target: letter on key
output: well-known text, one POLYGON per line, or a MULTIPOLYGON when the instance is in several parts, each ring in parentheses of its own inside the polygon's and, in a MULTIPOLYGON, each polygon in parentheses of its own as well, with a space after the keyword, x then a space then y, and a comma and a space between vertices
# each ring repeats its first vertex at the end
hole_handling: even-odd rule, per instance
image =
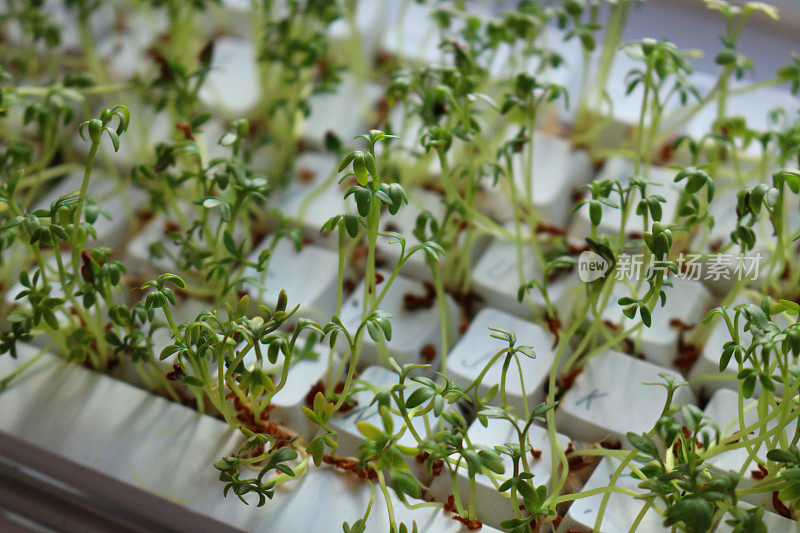
MULTIPOLYGON (((560 430, 577 439, 589 442, 596 442, 608 439, 617 440, 625 447, 629 447, 626 437, 626 432, 642 433, 652 429, 666 401, 666 389, 661 386, 644 384, 664 382, 658 373, 665 373, 674 377, 677 383, 684 381, 678 373, 618 352, 610 351, 592 357, 562 399, 556 418, 560 430)), ((694 397, 687 387, 680 387, 673 401, 681 405, 694 402, 694 397)))
MULTIPOLYGON (((489 327, 499 328, 513 331, 517 338, 517 346, 528 345, 533 347, 536 358, 530 358, 522 354, 518 355, 524 378, 524 395, 520 380, 519 371, 515 363, 510 364, 506 380, 506 391, 509 404, 514 408, 518 416, 523 416, 525 398, 530 409, 543 400, 543 387, 556 354, 552 351, 552 337, 541 327, 533 323, 490 308, 484 308, 475 317, 465 335, 456 345, 448 356, 447 366, 448 374, 463 388, 468 387, 475 379, 495 354, 508 345, 505 341, 491 337, 492 332, 489 327)), ((484 377, 478 391, 479 396, 484 396, 490 387, 500 383, 504 358, 500 357, 492 366, 484 377)), ((501 399, 497 395, 493 401, 497 402, 501 399)))

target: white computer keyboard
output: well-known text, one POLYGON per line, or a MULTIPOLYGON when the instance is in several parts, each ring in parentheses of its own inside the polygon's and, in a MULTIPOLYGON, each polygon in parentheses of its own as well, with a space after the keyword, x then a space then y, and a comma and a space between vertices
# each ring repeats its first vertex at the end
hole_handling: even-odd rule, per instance
POLYGON ((0 2, 0 87, 0 350, 0 531, 558 531, 764 531, 799 531, 798 372, 797 288, 800 218, 798 154, 797 40, 770 34, 769 26, 747 25, 742 52, 791 65, 776 82, 763 69, 726 80, 727 110, 753 128, 740 138, 735 120, 716 126, 717 107, 691 107, 719 95, 719 67, 680 73, 697 94, 664 100, 676 75, 658 87, 628 86, 633 78, 659 74, 663 64, 643 62, 641 37, 675 36, 679 49, 709 41, 681 26, 684 13, 702 12, 721 33, 743 14, 725 3, 597 2, 598 26, 614 28, 628 6, 635 21, 652 16, 653 27, 620 29, 620 47, 606 58, 601 31, 594 50, 585 52, 570 14, 593 16, 584 2, 510 3, 405 0, 311 1, 0 2), (88 184, 82 214, 95 233, 80 243, 66 214, 50 207, 88 184), (735 282, 739 245, 751 232, 757 241, 742 258, 767 261, 759 279, 735 282), (637 261, 667 249, 675 268, 651 277, 637 261), (738 361, 751 343, 772 343, 773 357, 738 361), (588 264, 607 266, 612 253, 617 269, 599 280, 588 264), (752 318, 765 295, 772 297, 772 317, 752 318), (551 69, 534 49, 558 52, 561 65, 551 69), (688 276, 687 254, 698 256, 698 277, 688 276), (92 83, 65 82, 85 67, 92 83), (604 90, 592 86, 611 57, 604 90), (778 194, 772 176, 783 171, 786 183, 778 194), (728 315, 704 318, 722 304, 728 315), (774 140, 765 159, 759 143, 774 140), (732 334, 745 348, 732 353, 732 334))

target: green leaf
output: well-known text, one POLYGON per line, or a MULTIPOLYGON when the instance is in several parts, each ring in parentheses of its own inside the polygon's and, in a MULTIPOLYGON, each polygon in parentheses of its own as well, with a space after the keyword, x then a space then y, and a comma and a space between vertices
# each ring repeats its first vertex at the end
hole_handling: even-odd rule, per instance
POLYGON ((357 427, 360 433, 366 438, 373 441, 378 441, 384 439, 385 437, 384 433, 376 427, 368 422, 364 421, 357 422, 357 427))
POLYGON ((402 469, 391 470, 389 475, 390 475, 391 484, 395 491, 406 494, 414 498, 419 498, 421 492, 419 483, 409 471, 402 469))
POLYGON ((660 457, 659 451, 652 437, 646 434, 638 435, 628 431, 627 436, 628 440, 634 448, 648 456, 654 458, 660 457))

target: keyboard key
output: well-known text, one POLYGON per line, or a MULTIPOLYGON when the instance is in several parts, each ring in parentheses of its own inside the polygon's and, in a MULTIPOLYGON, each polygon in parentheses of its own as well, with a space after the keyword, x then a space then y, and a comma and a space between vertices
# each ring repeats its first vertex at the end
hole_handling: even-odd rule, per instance
POLYGON ((357 142, 353 139, 356 135, 368 133, 368 124, 373 107, 379 100, 383 94, 382 87, 372 83, 360 83, 348 76, 344 76, 334 92, 327 92, 316 94, 309 99, 310 113, 306 119, 303 131, 305 137, 311 142, 320 147, 324 146, 325 137, 328 132, 333 132, 340 139, 344 146, 355 146, 357 142))
MULTIPOLYGON (((401 365, 409 363, 430 363, 432 369, 438 369, 441 343, 441 324, 438 305, 432 285, 407 279, 402 276, 397 276, 378 308, 391 315, 392 337, 381 349, 365 331, 363 338, 360 365, 384 363, 389 354, 401 365)), ((352 335, 361 322, 364 286, 362 281, 343 305, 341 316, 342 321, 352 335)), ((456 328, 459 323, 459 309, 451 297, 447 296, 448 319, 451 335, 455 335, 456 328)), ((380 271, 378 276, 383 278, 375 286, 379 295, 390 276, 390 272, 380 271)))
MULTIPOLYGON (((298 251, 294 248, 294 243, 287 239, 281 239, 275 247, 270 257, 267 268, 261 273, 250 267, 245 268, 244 276, 255 279, 251 282, 246 282, 243 287, 249 294, 252 302, 261 303, 271 308, 276 307, 281 290, 285 290, 288 297, 287 309, 291 310, 295 306, 299 304, 298 316, 305 316, 323 324, 328 323, 336 308, 336 291, 338 276, 338 254, 326 249, 312 245, 305 245, 298 251)), ((251 253, 250 260, 256 262, 261 251, 265 247, 271 245, 272 237, 268 237, 251 253)))
MULTIPOLYGON (((731 80, 729 91, 730 97, 726 99, 726 116, 731 117, 739 116, 745 119, 747 127, 758 132, 764 132, 775 127, 769 123, 770 112, 776 109, 782 109, 786 111, 787 116, 795 116, 800 108, 797 98, 784 88, 770 87, 763 87, 758 89, 737 94, 737 90, 747 86, 751 83, 731 80)), ((717 118, 717 109, 712 106, 705 106, 685 125, 685 132, 695 138, 699 138, 711 132, 713 125, 717 118)), ((717 81, 716 76, 698 72, 692 74, 691 80, 697 87, 702 95, 707 94, 715 85, 717 81)), ((743 148, 740 156, 744 155, 749 159, 760 157, 761 149, 759 142, 751 142, 747 147, 743 148)))
MULTIPOLYGON (((709 306, 710 295, 701 282, 674 278, 672 287, 664 286, 662 288, 666 294, 665 304, 662 308, 659 300, 652 312, 652 322, 650 327, 642 326, 628 337, 633 342, 635 353, 643 355, 645 359, 667 368, 674 363, 679 348, 680 328, 694 326, 701 323, 709 306)), ((641 321, 638 313, 633 321, 623 315, 623 307, 616 302, 623 297, 631 297, 631 287, 619 280, 614 286, 608 306, 602 316, 622 331, 641 321)), ((636 297, 644 297, 650 287, 643 282, 636 297)))
MULTIPOLYGON (((396 215, 383 218, 381 222, 380 231, 398 233, 405 238, 405 253, 421 243, 414 235, 417 217, 424 211, 430 212, 438 222, 445 217, 446 207, 442 202, 444 196, 419 188, 415 188, 408 191, 409 203, 401 208, 396 215)), ((417 279, 432 280, 431 270, 426 260, 427 254, 423 251, 418 251, 405 262, 401 271, 403 275, 417 279)), ((401 247, 393 238, 379 237, 377 241, 377 249, 388 268, 397 264, 400 258, 401 247)), ((473 242, 471 261, 475 259, 483 249, 486 243, 486 236, 480 236, 473 242)), ((459 236, 459 245, 463 246, 465 234, 459 236)), ((443 263, 448 260, 448 256, 442 256, 439 260, 443 263)))
MULTIPOLYGON (((623 447, 631 448, 625 436, 629 431, 639 434, 651 430, 657 420, 666 399, 666 389, 661 386, 644 384, 664 382, 659 373, 665 373, 671 376, 679 383, 684 380, 678 373, 618 352, 610 351, 592 356, 562 399, 556 414, 556 420, 560 431, 577 439, 588 442, 598 442, 606 440, 618 441, 623 447)), ((680 387, 676 393, 673 401, 679 405, 694 403, 694 395, 685 387, 680 387)))
MULTIPOLYGON (((83 217, 84 221, 92 203, 103 210, 99 213, 93 225, 97 236, 96 241, 89 237, 87 247, 105 246, 115 248, 121 246, 129 237, 136 225, 137 211, 145 205, 146 195, 142 189, 128 185, 122 185, 111 178, 98 173, 92 176, 87 187, 87 201, 84 206, 83 217)), ((51 204, 60 197, 79 193, 84 175, 77 173, 63 177, 56 186, 51 188, 34 204, 32 209, 50 209, 51 204)))
MULTIPOLYGON (((644 502, 628 494, 613 492, 610 497, 601 524, 599 533, 615 533, 628 531, 642 509, 644 502)), ((573 531, 593 531, 604 493, 574 500, 557 529, 557 533, 567 533, 573 531)), ((608 486, 613 476, 620 464, 618 460, 606 457, 601 460, 581 490, 586 491, 608 486)), ((659 533, 665 531, 661 517, 655 510, 649 509, 635 531, 643 533, 659 533)), ((638 493, 646 492, 638 488, 639 480, 633 476, 630 470, 626 468, 617 480, 615 486, 638 493)))
MULTIPOLYGON (((347 457, 357 457, 359 444, 365 439, 356 426, 360 422, 365 421, 383 430, 384 426, 376 403, 370 406, 375 394, 370 390, 361 390, 351 396, 356 402, 355 406, 347 411, 338 413, 330 420, 330 425, 338 431, 338 444, 337 455, 347 457)), ((385 368, 376 366, 369 366, 358 376, 359 380, 367 382, 377 388, 390 387, 398 383, 399 378, 397 374, 385 368)), ((406 431, 399 440, 399 444, 406 446, 417 447, 417 442, 409 431, 406 431)), ((404 423, 402 417, 393 413, 391 416, 395 427, 394 432, 398 431, 400 426, 404 423)), ((414 382, 411 382, 407 394, 415 389, 414 382)), ((422 430, 422 428, 417 428, 415 419, 415 429, 422 430)))
MULTIPOLYGON (((473 269, 473 280, 474 290, 483 298, 487 305, 511 313, 523 316, 544 312, 545 302, 539 291, 534 289, 528 292, 523 302, 518 302, 518 288, 534 279, 540 282, 544 280, 543 271, 531 246, 522 246, 522 279, 518 276, 517 247, 514 241, 496 238, 491 241, 473 269)), ((579 279, 574 275, 568 275, 549 282, 548 292, 551 302, 556 309, 564 309, 562 297, 569 289, 577 285, 579 279)), ((505 225, 506 230, 514 232, 513 226, 505 225)), ((523 235, 527 235, 527 228, 522 228, 523 235)))
MULTIPOLYGON (((421 242, 412 234, 416 226, 416 219, 424 211, 429 211, 436 220, 441 220, 445 212, 445 207, 442 203, 442 196, 432 192, 417 188, 409 191, 409 204, 402 206, 395 216, 385 217, 381 220, 380 232, 397 232, 405 238, 405 247, 406 253, 421 242)), ((424 252, 420 251, 410 257, 404 264, 401 271, 403 275, 415 278, 431 279, 431 273, 424 252)), ((386 260, 388 265, 392 266, 396 265, 400 258, 401 245, 393 239, 379 236, 376 246, 381 258, 386 260)), ((440 259, 445 262, 445 256, 440 259)))
MULTIPOLYGON (((476 493, 475 499, 477 515, 481 521, 499 528, 502 521, 513 517, 513 507, 508 493, 500 493, 487 475, 480 474, 475 477, 476 493)), ((550 483, 552 457, 548 434, 545 428, 533 425, 529 429, 526 442, 532 449, 525 457, 535 486, 550 483)), ((479 445, 492 448, 510 443, 519 444, 519 436, 508 420, 490 419, 486 428, 476 419, 468 429, 468 436, 473 445, 479 445)), ((444 501, 453 493, 448 467, 444 467, 442 473, 433 480, 430 489, 431 493, 437 500, 444 501)), ((469 489, 469 478, 463 461, 457 468, 456 481, 461 498, 465 505, 469 489)), ((500 484, 513 473, 513 462, 509 456, 501 454, 504 470, 502 475, 494 474, 500 484)), ((567 437, 559 434, 557 438, 563 449, 567 449, 570 441, 567 437)), ((520 426, 524 427, 524 421, 519 421, 520 426)))
MULTIPOLYGON (((509 330, 516 334, 517 346, 528 345, 533 347, 536 357, 532 359, 520 354, 519 361, 524 378, 524 394, 516 364, 512 363, 507 374, 506 391, 509 404, 520 418, 524 416, 524 400, 527 399, 528 408, 531 409, 544 399, 544 387, 556 354, 552 349, 553 337, 538 325, 490 308, 484 308, 474 318, 467 331, 448 355, 447 368, 448 376, 463 388, 467 388, 478 376, 496 353, 508 346, 507 342, 492 337, 490 327, 509 330)), ((484 396, 490 387, 500 383, 504 357, 493 364, 484 377, 478 391, 479 396, 484 396)), ((492 400, 496 404, 500 402, 500 393, 492 400)))
POLYGON ((445 54, 438 46, 440 30, 433 16, 432 9, 426 5, 415 3, 403 5, 401 9, 399 4, 395 4, 396 13, 389 20, 395 21, 384 31, 381 47, 382 51, 407 61, 424 64, 441 64, 445 54))
MULTIPOLYGON (((738 393, 727 389, 719 389, 712 397, 704 411, 708 418, 718 426, 723 437, 742 433, 738 417, 738 393)), ((749 456, 747 448, 742 447, 726 451, 710 458, 708 462, 711 467, 721 472, 733 470, 739 472, 749 456)), ((760 477, 760 473, 757 463, 751 462, 738 485, 737 489, 746 489, 755 484, 760 477)), ((766 505, 768 509, 773 510, 771 493, 758 492, 758 493, 742 495, 742 499, 753 505, 766 505)), ((758 422, 759 418, 755 400, 744 400, 744 424, 749 426, 758 422)), ((784 433, 786 441, 781 438, 783 442, 790 441, 794 435, 797 422, 797 408, 790 414, 787 424, 780 430, 784 433)), ((762 461, 766 460, 767 450, 772 447, 765 444, 758 448, 756 454, 762 461)), ((773 419, 767 423, 767 430, 771 431, 776 427, 777 421, 773 419)), ((771 442, 776 437, 769 437, 771 442)), ((756 433, 761 431, 757 428, 756 433)))
MULTIPOLYGON (((738 390, 739 383, 736 377, 739 370, 737 361, 732 357, 726 369, 720 372, 719 364, 725 343, 732 340, 731 336, 725 321, 722 317, 716 316, 710 333, 702 349, 700 356, 694 365, 689 375, 689 380, 696 391, 702 391, 710 395, 721 389, 738 390)), ((751 331, 744 331, 744 319, 740 319, 739 342, 746 348, 750 346, 753 341, 753 335, 751 331)), ((733 307, 740 304, 749 303, 759 305, 759 301, 740 296, 729 305, 729 316, 733 315, 733 307)), ((772 317, 778 327, 784 328, 789 325, 787 319, 781 315, 772 317)), ((783 389, 782 384, 776 382, 775 385, 779 395, 783 389)), ((751 362, 745 360, 744 368, 752 368, 751 362)), ((761 384, 756 382, 756 396, 761 389, 761 384)))
MULTIPOLYGON (((675 217, 680 191, 673 182, 676 172, 664 167, 651 166, 648 178, 649 185, 646 192, 650 195, 660 195, 667 201, 661 204, 662 212, 662 223, 667 224, 671 223, 675 217)), ((624 185, 628 184, 635 171, 635 166, 632 161, 618 157, 611 157, 606 162, 596 180, 603 180, 608 179, 618 181, 624 185)), ((598 228, 598 233, 616 236, 619 232, 622 218, 620 209, 602 205, 602 218, 598 228)), ((585 204, 574 215, 570 233, 577 237, 587 237, 591 235, 591 223, 589 215, 589 206, 585 204)), ((636 233, 641 234, 643 230, 643 218, 635 214, 635 206, 641 198, 638 192, 632 196, 633 208, 624 228, 627 234, 636 233)), ((609 201, 619 206, 619 197, 613 193, 609 201)), ((589 191, 585 191, 587 200, 591 196, 589 191)))
MULTIPOLYGON (((541 222, 552 226, 565 227, 572 210, 572 195, 575 187, 588 181, 592 170, 588 155, 582 150, 573 151, 569 142, 562 138, 535 131, 532 140, 534 149, 533 162, 532 193, 531 197, 527 197, 526 180, 524 171, 526 154, 516 154, 512 161, 512 169, 517 196, 522 200, 526 197, 532 204, 541 222)), ((493 176, 486 180, 487 191, 482 209, 500 222, 507 222, 512 219, 513 207, 510 200, 512 192, 507 183, 501 181, 492 187, 493 176)))
MULTIPOLYGON (((798 531, 798 523, 795 521, 772 512, 764 510, 762 520, 768 532, 784 532, 788 533, 794 531, 798 531)), ((734 519, 730 513, 725 513, 713 533, 733 533, 733 527, 726 521, 734 519)), ((743 502, 738 502, 736 507, 746 510, 753 507, 743 502)))
POLYGON ((199 92, 200 99, 208 106, 234 117, 238 117, 244 114, 258 102, 260 91, 254 46, 250 40, 232 37, 222 37, 215 40, 211 68, 207 77, 199 92))
POLYGON ((338 249, 338 232, 327 234, 321 233, 321 228, 331 217, 348 212, 355 212, 353 200, 344 198, 345 190, 338 183, 337 169, 339 162, 331 155, 320 153, 306 152, 298 158, 295 165, 295 176, 280 197, 279 203, 283 214, 296 220, 300 223, 306 236, 321 245, 338 249))
POLYGON ((126 251, 127 261, 126 265, 130 273, 146 277, 153 277, 165 272, 179 273, 177 258, 181 247, 166 235, 166 231, 180 231, 178 224, 173 220, 160 213, 148 223, 129 243, 126 251), (153 255, 152 250, 157 250, 159 255, 153 255))

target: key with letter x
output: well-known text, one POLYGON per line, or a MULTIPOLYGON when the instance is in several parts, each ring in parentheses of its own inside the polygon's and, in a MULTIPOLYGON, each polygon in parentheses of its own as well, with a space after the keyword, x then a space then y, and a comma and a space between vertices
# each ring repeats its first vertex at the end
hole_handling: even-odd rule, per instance
MULTIPOLYGON (((673 377, 678 384, 684 380, 678 373, 618 352, 610 351, 592 356, 571 387, 562 398, 556 418, 559 430, 575 438, 589 442, 597 442, 607 439, 618 440, 625 447, 630 447, 625 435, 629 431, 639 434, 651 430, 662 410, 666 397, 666 390, 663 386, 645 384, 665 382, 658 374, 664 373, 673 377)), ((694 397, 687 387, 680 387, 676 393, 673 401, 680 405, 694 402, 694 397)))

